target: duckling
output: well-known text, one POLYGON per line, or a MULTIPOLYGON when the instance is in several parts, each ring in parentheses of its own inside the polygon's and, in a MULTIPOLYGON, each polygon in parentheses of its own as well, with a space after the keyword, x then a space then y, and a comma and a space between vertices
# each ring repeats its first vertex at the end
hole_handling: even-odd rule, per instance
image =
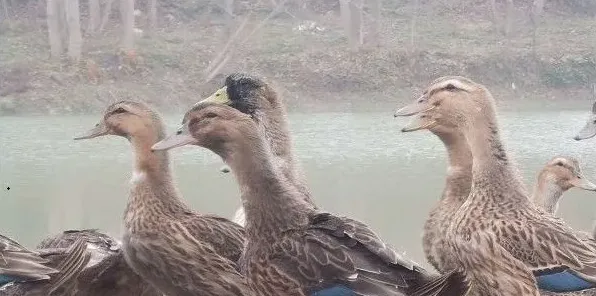
POLYGON ((161 294, 147 282, 134 272, 126 262, 121 247, 121 242, 95 229, 85 229, 83 230, 68 230, 55 236, 44 239, 37 247, 38 249, 53 248, 66 248, 71 246, 79 239, 83 240, 86 244, 87 251, 91 253, 91 258, 87 265, 78 278, 78 290, 76 295, 85 296, 102 296, 106 295, 117 296, 139 295, 140 296, 161 296, 161 294))
POLYGON ((431 128, 438 124, 454 127, 464 133, 471 149, 473 158, 471 191, 469 196, 450 221, 446 239, 457 263, 473 286, 473 293, 481 295, 539 295, 538 288, 549 291, 561 292, 578 291, 596 287, 596 249, 593 244, 585 241, 561 220, 536 207, 530 199, 519 176, 500 139, 494 99, 485 87, 467 78, 454 76, 436 79, 415 102, 403 108, 412 114, 422 113, 426 116, 418 116, 402 130, 409 131, 431 128))
POLYGON ((537 181, 532 196, 532 200, 546 211, 554 215, 558 209, 560 199, 563 193, 573 187, 591 191, 596 191, 596 185, 584 177, 578 160, 572 157, 557 156, 551 159, 539 173, 537 181))
MULTIPOLYGON (((197 103, 198 105, 206 102, 217 103, 228 105, 250 116, 265 133, 268 142, 271 147, 275 160, 279 165, 282 172, 290 182, 292 182, 304 196, 307 202, 315 206, 303 172, 301 167, 297 161, 292 149, 292 139, 289 130, 287 117, 284 104, 282 100, 271 86, 263 80, 257 77, 244 73, 233 73, 226 77, 224 85, 209 97, 197 103)), ((244 210, 241 207, 237 212, 244 210)))
POLYGON ((451 273, 441 276, 432 275, 415 263, 401 256, 383 241, 364 223, 317 210, 283 173, 258 125, 251 116, 225 105, 209 103, 197 104, 185 114, 182 127, 173 135, 155 144, 151 149, 159 151, 186 145, 196 145, 209 149, 221 157, 230 167, 238 182, 246 215, 246 226, 247 242, 241 265, 254 292, 259 295, 414 295, 462 295, 468 288, 467 283, 463 282, 457 273, 451 273))
POLYGON ((245 280, 238 270, 237 262, 241 255, 244 243, 244 232, 241 226, 221 217, 196 213, 188 208, 181 199, 172 179, 168 155, 165 151, 151 152, 151 146, 165 137, 164 126, 160 115, 144 103, 129 101, 123 101, 112 104, 108 107, 99 123, 85 135, 74 139, 88 139, 106 135, 117 135, 125 138, 132 144, 134 155, 134 163, 129 198, 124 217, 125 232, 123 236, 122 248, 125 260, 136 273, 162 293, 168 295, 247 295, 248 291, 245 280))
POLYGON ((68 248, 59 248, 30 251, 15 241, 0 234, 0 294, 5 295, 75 295, 77 288, 76 284, 78 276, 90 259, 90 255, 85 249, 85 244, 83 240, 77 240, 68 248))

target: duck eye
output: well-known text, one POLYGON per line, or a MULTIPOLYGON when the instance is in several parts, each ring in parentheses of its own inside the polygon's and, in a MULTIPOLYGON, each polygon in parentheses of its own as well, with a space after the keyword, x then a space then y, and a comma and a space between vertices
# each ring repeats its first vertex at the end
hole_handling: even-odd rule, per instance
POLYGON ((458 89, 452 84, 449 84, 445 86, 445 89, 451 91, 458 89))
POLYGON ((562 168, 563 164, 562 162, 558 162, 554 164, 557 166, 561 166, 562 168))
POLYGON ((211 113, 207 113, 205 116, 205 118, 213 118, 217 117, 217 114, 210 112, 211 113))
POLYGON ((112 112, 114 114, 127 113, 128 111, 121 107, 117 109, 112 112))

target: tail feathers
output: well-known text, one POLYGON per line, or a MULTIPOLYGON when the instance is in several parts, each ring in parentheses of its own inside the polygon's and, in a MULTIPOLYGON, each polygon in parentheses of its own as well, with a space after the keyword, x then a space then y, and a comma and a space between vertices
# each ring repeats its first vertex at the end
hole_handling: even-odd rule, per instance
POLYGON ((76 280, 78 275, 85 267, 89 261, 91 256, 87 249, 86 241, 82 239, 78 239, 66 252, 66 256, 60 263, 57 268, 59 273, 51 277, 51 283, 48 292, 50 295, 58 289, 65 285, 64 284, 73 279, 76 280))
POLYGON ((464 274, 458 271, 450 271, 439 276, 410 292, 409 295, 416 296, 455 296, 460 295, 462 296, 467 295, 470 289, 470 284, 467 280, 464 274))

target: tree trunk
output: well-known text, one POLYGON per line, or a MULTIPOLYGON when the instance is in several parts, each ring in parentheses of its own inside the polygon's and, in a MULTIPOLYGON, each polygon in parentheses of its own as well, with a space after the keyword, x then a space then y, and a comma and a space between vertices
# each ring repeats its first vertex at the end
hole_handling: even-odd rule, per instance
POLYGON ((411 52, 415 50, 416 30, 417 20, 418 16, 419 4, 420 0, 414 0, 414 10, 412 16, 411 26, 410 35, 410 44, 411 52))
MULTIPOLYGON (((8 20, 10 17, 8 6, 8 1, 6 0, 2 0, 2 4, 4 15, 4 19, 8 20)), ((0 20, 1 22, 1 18, 0 20)))
POLYGON ((61 37, 61 33, 60 22, 59 18, 63 14, 57 9, 59 8, 58 1, 62 0, 47 0, 47 18, 48 32, 50 47, 51 58, 55 59, 59 59, 63 51, 63 45, 61 37))
POLYGON ((150 31, 152 32, 156 29, 157 25, 157 0, 148 0, 150 1, 149 6, 149 23, 150 31))
POLYGON ((89 0, 89 18, 87 32, 91 34, 96 32, 100 25, 100 7, 99 0, 89 0))
POLYGON ((120 0, 120 11, 123 30, 122 44, 120 45, 126 50, 130 50, 134 49, 134 0, 120 0))
POLYGON ((496 0, 491 0, 491 8, 493 17, 493 21, 495 32, 497 32, 497 34, 500 30, 499 18, 498 13, 496 2, 496 0))
POLYGON ((104 13, 102 17, 101 23, 99 29, 100 33, 102 31, 109 20, 111 13, 113 0, 107 0, 104 10, 104 13))
POLYGON ((351 45, 351 39, 350 41, 351 35, 351 21, 350 4, 350 0, 339 0, 340 6, 340 10, 342 25, 344 29, 344 31, 348 39, 348 41, 351 45))
POLYGON ((380 45, 380 36, 381 38, 380 30, 381 8, 381 0, 370 0, 370 7, 372 20, 371 23, 371 38, 370 43, 376 45, 380 45))
POLYGON ((226 33, 227 37, 230 37, 234 32, 234 0, 225 0, 224 6, 225 13, 226 29, 226 33))
POLYGON ((512 24, 514 19, 515 9, 514 5, 513 0, 507 0, 506 13, 505 32, 505 36, 510 36, 512 28, 512 24))
POLYGON ((80 21, 79 0, 66 0, 65 10, 68 27, 68 57, 71 59, 69 60, 79 62, 81 55, 82 40, 81 33, 80 21))
POLYGON ((362 31, 363 27, 363 23, 362 19, 363 13, 362 8, 363 4, 363 0, 351 0, 350 3, 351 25, 351 47, 354 49, 358 49, 363 43, 363 33, 362 31))

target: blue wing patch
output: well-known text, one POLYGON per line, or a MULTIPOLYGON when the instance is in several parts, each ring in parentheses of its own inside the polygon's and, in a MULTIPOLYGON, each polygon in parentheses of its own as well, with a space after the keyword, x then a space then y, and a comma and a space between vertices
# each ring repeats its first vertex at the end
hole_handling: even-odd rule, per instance
POLYGON ((581 278, 566 270, 561 272, 552 274, 548 274, 536 276, 537 283, 539 288, 543 290, 554 292, 568 292, 579 291, 592 288, 596 288, 596 284, 587 281, 581 278))
POLYGON ((355 296, 356 294, 350 289, 349 288, 342 285, 338 285, 332 287, 326 288, 322 290, 317 291, 311 294, 310 296, 355 296))

